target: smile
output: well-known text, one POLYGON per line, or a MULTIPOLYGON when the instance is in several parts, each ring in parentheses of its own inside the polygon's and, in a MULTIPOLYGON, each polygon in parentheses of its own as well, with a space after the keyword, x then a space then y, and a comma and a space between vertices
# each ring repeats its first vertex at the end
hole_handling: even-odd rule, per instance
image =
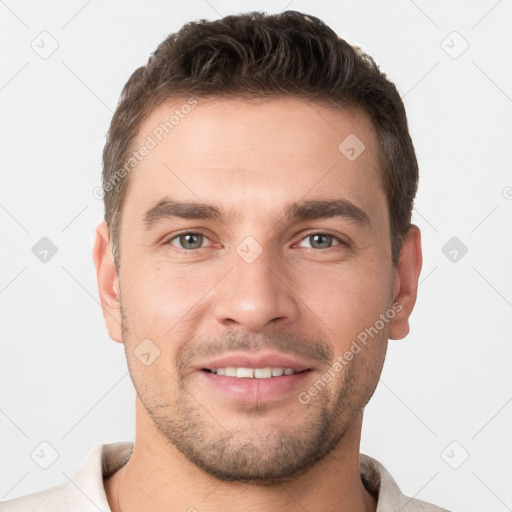
POLYGON ((268 379, 274 377, 280 377, 283 375, 292 375, 296 373, 301 373, 292 368, 276 367, 255 368, 239 367, 233 367, 223 367, 210 370, 205 370, 212 373, 228 377, 256 379, 268 379))

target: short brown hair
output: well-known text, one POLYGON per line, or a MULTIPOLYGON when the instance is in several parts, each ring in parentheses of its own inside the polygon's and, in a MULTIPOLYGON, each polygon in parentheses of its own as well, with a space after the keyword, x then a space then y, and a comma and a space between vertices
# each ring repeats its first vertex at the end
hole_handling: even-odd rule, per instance
POLYGON ((110 232, 112 253, 118 272, 120 267, 119 237, 121 213, 129 183, 126 166, 142 123, 157 106, 174 98, 189 96, 193 97, 262 98, 288 95, 335 107, 360 107, 370 116, 378 134, 380 170, 389 205, 392 258, 393 264, 397 264, 403 238, 410 226, 414 198, 417 190, 418 168, 414 149, 409 133, 404 105, 396 88, 379 69, 373 59, 358 48, 350 45, 318 18, 295 11, 287 11, 276 15, 255 12, 228 16, 214 21, 202 20, 185 24, 179 31, 168 36, 150 57, 146 65, 138 68, 129 79, 124 88, 110 126, 103 154, 103 185, 106 222, 110 232))

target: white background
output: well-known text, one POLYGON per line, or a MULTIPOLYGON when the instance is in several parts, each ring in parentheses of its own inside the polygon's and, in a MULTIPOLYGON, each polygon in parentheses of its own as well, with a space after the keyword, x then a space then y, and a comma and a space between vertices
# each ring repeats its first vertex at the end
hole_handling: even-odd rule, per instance
POLYGON ((423 233, 424 265, 411 334, 403 341, 391 341, 381 382, 366 411, 360 451, 381 460, 406 494, 457 511, 503 512, 512 509, 512 375, 511 369, 512 291, 512 159, 510 150, 512 138, 512 4, 511 0, 453 1, 402 0, 374 2, 252 1, 190 0, 186 2, 67 1, 37 2, 6 0, 0 2, 0 106, 1 173, 0 206, 1 234, 0 297, 1 316, 0 499, 9 499, 68 481, 93 445, 134 438, 134 395, 122 347, 109 339, 101 315, 91 251, 95 226, 102 218, 104 205, 91 194, 100 185, 101 154, 107 129, 122 87, 133 70, 144 63, 160 42, 187 21, 255 10, 275 12, 288 8, 321 17, 342 37, 372 55, 403 95, 420 166, 421 182, 413 218, 423 233), (60 456, 47 470, 39 467, 30 455, 44 441, 50 443, 60 456), (44 236, 57 245, 58 253, 45 264, 35 257, 31 248, 44 236), (455 236, 469 249, 454 263, 441 250, 455 236), (32 49, 44 36, 46 50, 58 42, 58 49, 45 60, 32 49))

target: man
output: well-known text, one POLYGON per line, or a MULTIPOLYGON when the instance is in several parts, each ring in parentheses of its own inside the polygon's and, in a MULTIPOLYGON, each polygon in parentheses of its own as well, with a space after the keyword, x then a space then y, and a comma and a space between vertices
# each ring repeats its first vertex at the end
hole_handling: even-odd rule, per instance
POLYGON ((389 339, 406 337, 422 262, 420 232, 410 221, 419 173, 403 105, 396 89, 368 56, 344 41, 317 18, 289 10, 279 15, 250 14, 188 24, 161 44, 145 66, 136 70, 126 85, 111 124, 104 153, 105 222, 98 225, 94 253, 100 297, 110 338, 123 344, 136 393, 136 443, 116 443, 94 447, 71 483, 2 504, 2 510, 110 510, 114 512, 161 511, 438 511, 443 509, 404 496, 386 469, 374 459, 359 452, 363 412, 379 381, 389 339))

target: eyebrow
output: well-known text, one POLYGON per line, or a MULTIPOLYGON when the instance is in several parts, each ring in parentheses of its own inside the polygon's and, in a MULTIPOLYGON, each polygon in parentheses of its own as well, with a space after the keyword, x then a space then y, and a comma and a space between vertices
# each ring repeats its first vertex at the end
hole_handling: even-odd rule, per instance
POLYGON ((195 219, 215 220, 218 221, 222 220, 222 215, 219 209, 213 206, 204 203, 190 202, 184 202, 172 200, 166 197, 158 202, 158 203, 147 211, 144 215, 143 221, 146 229, 150 229, 161 220, 172 218, 195 219))
MULTIPOLYGON (((332 200, 308 200, 290 204, 285 208, 284 217, 285 221, 295 221, 314 220, 332 218, 339 218, 351 221, 362 226, 367 226, 371 224, 368 214, 363 210, 346 199, 334 199, 332 200)), ((217 221, 223 221, 222 212, 216 207, 205 203, 185 201, 178 201, 165 197, 152 207, 144 215, 143 220, 146 230, 150 229, 160 221, 173 218, 208 220, 217 221)))
POLYGON ((285 212, 285 218, 288 220, 310 220, 332 218, 340 218, 352 221, 358 224, 369 226, 371 223, 368 214, 363 210, 349 201, 344 199, 337 199, 333 200, 311 200, 295 203, 288 207, 285 212))

